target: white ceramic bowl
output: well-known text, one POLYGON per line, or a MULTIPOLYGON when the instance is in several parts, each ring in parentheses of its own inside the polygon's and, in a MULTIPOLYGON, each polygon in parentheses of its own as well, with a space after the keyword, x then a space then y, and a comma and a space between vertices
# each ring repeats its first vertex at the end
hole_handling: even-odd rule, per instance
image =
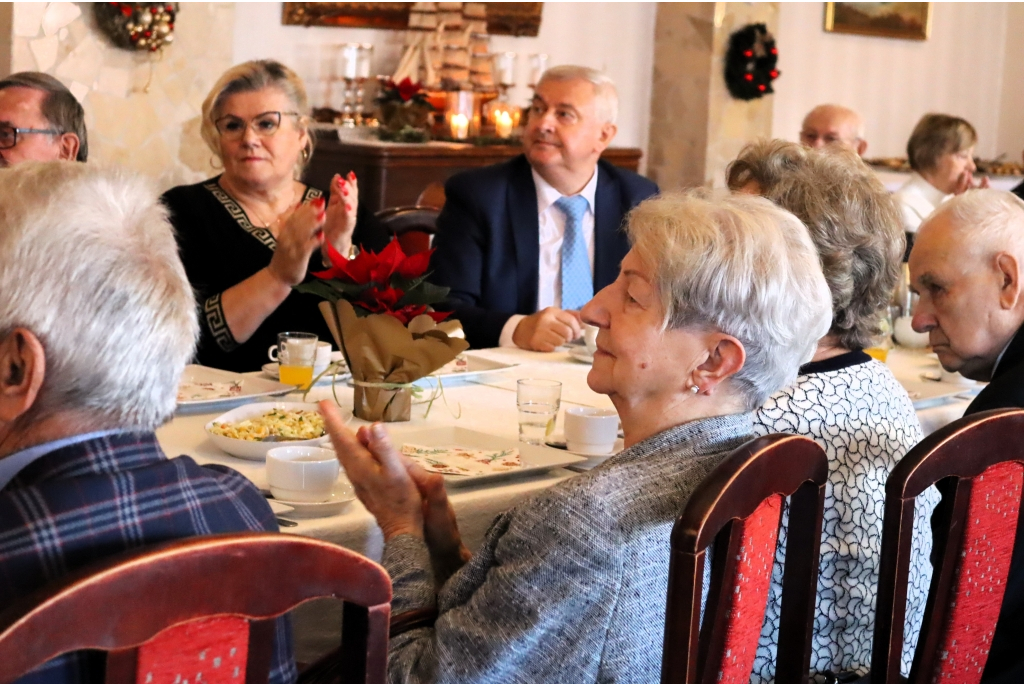
MULTIPOLYGON (((244 405, 219 416, 206 424, 205 429, 211 441, 219 448, 231 455, 244 459, 256 461, 264 461, 268 451, 278 447, 293 447, 297 446, 316 447, 329 443, 329 437, 325 435, 311 440, 261 441, 250 441, 232 438, 216 434, 211 431, 212 423, 235 422, 258 417, 272 410, 317 410, 317 405, 313 403, 289 402, 265 402, 244 405)), ((346 420, 351 419, 351 412, 345 412, 346 420)))
POLYGON ((333 450, 315 447, 277 447, 268 451, 266 461, 267 478, 270 490, 275 500, 301 502, 325 502, 330 499, 339 475, 340 467, 336 454, 333 450))
POLYGON ((896 341, 900 346, 911 348, 923 348, 929 345, 929 333, 918 333, 914 331, 911 324, 912 318, 909 316, 903 316, 896 319, 893 327, 894 329, 893 334, 896 341))

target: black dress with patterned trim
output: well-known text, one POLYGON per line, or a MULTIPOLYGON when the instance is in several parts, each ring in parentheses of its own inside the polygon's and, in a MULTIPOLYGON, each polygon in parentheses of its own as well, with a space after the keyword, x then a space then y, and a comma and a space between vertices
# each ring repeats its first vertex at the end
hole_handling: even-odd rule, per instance
MULTIPOLYGON (((199 306, 201 332, 196 363, 217 368, 240 372, 258 370, 268 361, 267 351, 276 341, 277 333, 285 331, 303 331, 315 333, 323 340, 333 340, 318 308, 319 297, 293 291, 275 311, 271 313, 246 342, 238 343, 227 326, 221 304, 221 293, 268 266, 277 241, 268 229, 255 226, 237 202, 219 186, 219 176, 197 184, 172 188, 162 196, 175 229, 181 258, 199 306)), ((373 215, 359 206, 353 243, 377 251, 386 245, 388 238, 373 215)), ((320 251, 313 251, 308 271, 323 269, 320 251)), ((303 202, 325 195, 321 190, 309 186, 303 196, 303 202)))

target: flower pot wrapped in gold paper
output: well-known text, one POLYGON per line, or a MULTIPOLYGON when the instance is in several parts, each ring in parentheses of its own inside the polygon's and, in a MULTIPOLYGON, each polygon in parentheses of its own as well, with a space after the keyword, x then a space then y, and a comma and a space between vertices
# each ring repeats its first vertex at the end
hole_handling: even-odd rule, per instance
POLYGON ((371 421, 405 421, 410 419, 412 395, 408 386, 414 381, 430 374, 454 359, 469 346, 462 335, 461 325, 456 321, 436 323, 428 314, 422 314, 412 319, 407 326, 390 314, 373 314, 358 318, 351 303, 341 299, 335 303, 321 302, 320 307, 334 336, 345 356, 353 377, 354 389, 354 413, 359 418, 371 421))
POLYGON ((354 413, 359 418, 372 421, 409 421, 412 401, 411 383, 434 372, 468 348, 459 321, 444 321, 448 314, 434 311, 428 306, 444 299, 449 290, 426 283, 424 274, 429 264, 430 251, 406 257, 397 241, 392 241, 379 255, 363 251, 354 260, 347 260, 328 246, 332 266, 328 271, 313 273, 319 280, 302 284, 295 289, 325 297, 320 307, 335 340, 345 357, 353 377, 354 390, 354 413))

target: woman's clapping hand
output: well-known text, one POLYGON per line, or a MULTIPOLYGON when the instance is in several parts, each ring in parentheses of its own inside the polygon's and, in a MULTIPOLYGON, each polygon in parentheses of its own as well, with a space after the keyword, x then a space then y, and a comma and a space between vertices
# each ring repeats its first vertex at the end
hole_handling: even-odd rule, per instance
POLYGON ((297 285, 305 279, 310 256, 323 240, 322 228, 325 221, 325 202, 323 198, 318 198, 310 202, 300 205, 285 221, 277 238, 277 245, 268 267, 271 273, 281 281, 290 286, 297 285))
POLYGON ((327 241, 342 255, 348 255, 352 244, 352 238, 357 219, 358 199, 358 182, 354 173, 350 172, 345 178, 337 174, 332 179, 330 186, 330 200, 327 207, 324 228, 324 233, 327 241))

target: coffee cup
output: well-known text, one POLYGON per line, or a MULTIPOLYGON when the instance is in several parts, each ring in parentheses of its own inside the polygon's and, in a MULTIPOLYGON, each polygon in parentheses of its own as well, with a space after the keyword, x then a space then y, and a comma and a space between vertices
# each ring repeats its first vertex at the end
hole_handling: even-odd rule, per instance
POLYGON ((274 448, 267 452, 266 466, 269 488, 275 499, 298 502, 323 502, 329 499, 339 477, 340 466, 335 452, 324 448, 300 446, 274 448))
POLYGON ((313 369, 314 376, 318 376, 327 369, 331 362, 332 347, 330 343, 325 341, 319 341, 316 348, 316 352, 313 369))
POLYGON ((609 454, 614 448, 619 426, 619 418, 615 410, 584 407, 573 407, 565 409, 564 428, 567 449, 572 452, 598 455, 609 454))
POLYGON ((599 327, 588 324, 583 324, 583 336, 586 348, 590 354, 594 354, 597 349, 596 339, 599 329, 599 327))

